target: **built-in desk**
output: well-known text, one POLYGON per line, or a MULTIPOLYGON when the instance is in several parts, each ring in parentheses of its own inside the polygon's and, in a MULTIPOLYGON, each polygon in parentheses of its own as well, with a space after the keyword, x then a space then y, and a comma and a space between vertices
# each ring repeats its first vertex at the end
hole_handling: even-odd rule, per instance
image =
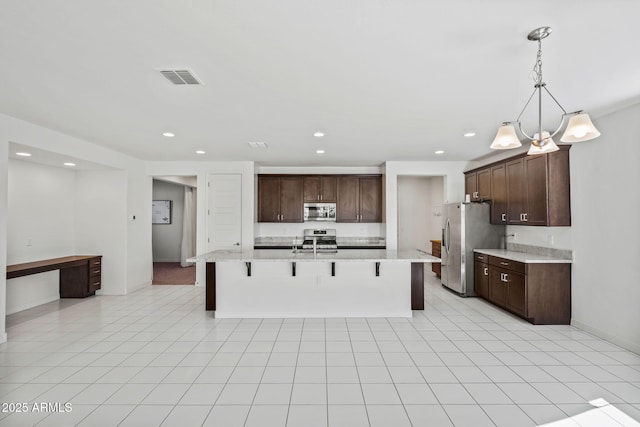
POLYGON ((94 295, 96 290, 101 289, 101 260, 102 256, 90 255, 78 255, 37 261, 11 265, 7 265, 6 279, 11 279, 49 271, 60 270, 60 275, 59 286, 61 298, 81 298, 94 295))

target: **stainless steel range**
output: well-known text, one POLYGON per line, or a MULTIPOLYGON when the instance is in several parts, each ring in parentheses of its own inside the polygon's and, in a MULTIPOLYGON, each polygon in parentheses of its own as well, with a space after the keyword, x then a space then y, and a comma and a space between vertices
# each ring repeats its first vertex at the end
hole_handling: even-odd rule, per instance
POLYGON ((337 253, 336 229, 304 229, 304 238, 302 246, 302 250, 306 252, 331 253, 337 253))

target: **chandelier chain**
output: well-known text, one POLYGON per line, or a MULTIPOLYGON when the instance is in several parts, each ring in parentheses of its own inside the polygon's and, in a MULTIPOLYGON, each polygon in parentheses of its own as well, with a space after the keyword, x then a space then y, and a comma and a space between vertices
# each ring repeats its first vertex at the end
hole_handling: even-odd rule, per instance
POLYGON ((538 48, 536 60, 531 73, 531 77, 533 81, 537 84, 542 84, 542 53, 541 40, 538 40, 538 48))

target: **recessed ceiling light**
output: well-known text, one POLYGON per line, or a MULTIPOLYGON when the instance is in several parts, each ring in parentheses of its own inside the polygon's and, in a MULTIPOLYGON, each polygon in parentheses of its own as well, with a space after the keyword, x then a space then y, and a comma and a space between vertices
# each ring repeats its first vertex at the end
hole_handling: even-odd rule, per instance
POLYGON ((164 132, 162 135, 169 138, 175 137, 175 134, 170 132, 164 132))
POLYGON ((194 153, 199 154, 205 154, 206 152, 202 150, 198 150, 194 153))
POLYGON ((316 132, 312 135, 315 137, 320 138, 325 136, 326 135, 322 132, 316 132))
POLYGON ((446 153, 442 150, 438 150, 434 152, 436 153, 434 154, 438 154, 438 155, 446 153))
POLYGON ((16 155, 25 157, 29 157, 32 156, 30 153, 24 152, 17 152, 16 155))
POLYGON ((468 132, 463 135, 465 137, 472 137, 476 135, 476 133, 474 132, 468 132))
POLYGON ((257 142, 248 142, 248 145, 252 148, 267 148, 267 144, 264 142, 259 141, 257 142))
POLYGON ((325 150, 316 150, 316 153, 319 154, 324 154, 325 152, 325 150))
POLYGON ((71 162, 65 162, 64 165, 67 166, 71 167, 76 166, 76 164, 71 162))

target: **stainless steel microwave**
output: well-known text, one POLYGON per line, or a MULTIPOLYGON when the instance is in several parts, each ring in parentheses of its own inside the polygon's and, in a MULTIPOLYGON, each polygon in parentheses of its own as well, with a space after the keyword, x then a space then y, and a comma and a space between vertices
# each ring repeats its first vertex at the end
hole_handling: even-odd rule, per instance
POLYGON ((336 222, 336 203, 304 203, 304 221, 307 222, 317 221, 330 222, 336 222))

